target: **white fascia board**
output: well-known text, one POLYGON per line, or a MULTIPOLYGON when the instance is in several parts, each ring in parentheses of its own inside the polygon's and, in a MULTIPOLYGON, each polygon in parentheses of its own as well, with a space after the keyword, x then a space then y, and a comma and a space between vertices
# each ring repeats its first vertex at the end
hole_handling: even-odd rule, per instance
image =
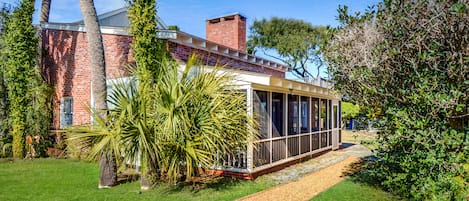
MULTIPOLYGON (((86 32, 86 29, 84 25, 71 24, 65 23, 41 23, 41 28, 46 29, 64 30, 71 31, 86 32)), ((129 31, 128 33, 128 28, 123 27, 101 26, 100 26, 102 35, 103 34, 124 35, 130 36, 129 31)), ((166 39, 176 39, 177 37, 177 32, 173 30, 158 30, 157 34, 157 38, 166 39)))

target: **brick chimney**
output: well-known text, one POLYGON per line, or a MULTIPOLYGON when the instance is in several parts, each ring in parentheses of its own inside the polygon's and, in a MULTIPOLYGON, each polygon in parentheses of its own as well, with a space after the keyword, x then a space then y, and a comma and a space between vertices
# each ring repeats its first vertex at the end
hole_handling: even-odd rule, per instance
POLYGON ((238 50, 242 52, 246 52, 246 17, 245 17, 238 13, 233 13, 225 16, 213 18, 206 20, 206 38, 207 40, 238 50))

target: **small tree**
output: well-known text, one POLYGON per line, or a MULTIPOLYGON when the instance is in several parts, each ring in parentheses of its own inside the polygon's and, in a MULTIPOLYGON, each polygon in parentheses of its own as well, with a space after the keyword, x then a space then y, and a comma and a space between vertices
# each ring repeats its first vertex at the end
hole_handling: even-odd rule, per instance
POLYGON ((372 166, 373 173, 381 179, 383 185, 394 192, 416 200, 465 200, 469 194, 469 84, 468 80, 469 70, 469 38, 467 32, 469 24, 468 1, 390 1, 386 0, 362 16, 350 16, 341 9, 340 18, 343 23, 331 42, 325 54, 330 66, 330 70, 336 89, 347 95, 361 107, 368 110, 369 117, 380 119, 378 139, 380 144, 377 155, 380 159, 372 166))
POLYGON ((45 84, 41 78, 40 73, 36 65, 38 40, 35 36, 36 32, 32 25, 32 15, 34 11, 34 0, 23 0, 20 4, 19 8, 15 9, 5 25, 5 31, 2 35, 2 40, 4 47, 2 50, 2 54, 5 60, 2 66, 8 92, 9 108, 9 120, 11 124, 11 133, 13 137, 13 154, 14 158, 21 158, 24 156, 25 142, 25 134, 42 136, 42 142, 47 142, 48 129, 50 120, 50 110, 48 102, 50 88, 45 84))
POLYGON ((314 26, 307 22, 301 20, 291 19, 287 19, 274 17, 270 19, 255 20, 253 24, 250 28, 251 34, 247 43, 248 48, 248 52, 253 53, 257 50, 261 50, 266 55, 279 60, 285 63, 290 67, 294 75, 300 78, 306 78, 319 77, 321 67, 323 67, 324 63, 322 57, 321 48, 325 43, 329 37, 329 31, 327 27, 321 26, 314 26), (317 66, 317 73, 315 77, 308 67, 313 64, 317 66))
POLYGON ((168 54, 166 47, 166 40, 157 38, 157 24, 156 17, 157 13, 156 6, 156 0, 127 0, 130 6, 128 12, 128 16, 130 20, 130 32, 133 37, 133 42, 132 47, 135 59, 138 67, 138 71, 145 75, 144 72, 149 71, 148 75, 153 77, 144 78, 140 79, 144 82, 152 82, 157 81, 162 72, 161 65, 157 65, 162 61, 163 58, 167 58, 168 54))
MULTIPOLYGON (((145 94, 150 93, 151 89, 150 88, 155 82, 159 81, 163 71, 165 70, 164 67, 170 67, 168 66, 160 65, 162 61, 167 55, 166 44, 166 40, 160 39, 157 38, 157 24, 156 17, 157 13, 156 6, 156 0, 127 0, 130 6, 129 7, 128 16, 130 20, 130 32, 133 37, 133 42, 132 47, 137 66, 136 76, 140 82, 138 92, 140 94, 145 94)), ((143 141, 139 143, 141 153, 142 177, 142 189, 148 189, 151 184, 149 174, 159 176, 158 174, 154 174, 160 167, 159 166, 158 157, 151 153, 152 149, 148 150, 148 148, 143 141)), ((139 117, 146 121, 146 110, 140 110, 141 116, 139 117)), ((148 105, 147 99, 142 99, 144 106, 148 105)), ((143 136, 150 134, 148 133, 142 133, 143 136)), ((151 138, 151 136, 146 137, 151 138)))

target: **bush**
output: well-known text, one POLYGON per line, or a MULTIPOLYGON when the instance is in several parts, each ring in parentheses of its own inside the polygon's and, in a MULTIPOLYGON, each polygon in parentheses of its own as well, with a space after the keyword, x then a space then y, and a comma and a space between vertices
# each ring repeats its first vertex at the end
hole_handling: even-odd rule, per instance
POLYGON ((390 190, 404 196, 417 200, 464 200, 469 194, 469 112, 468 108, 469 98, 469 65, 469 40, 467 32, 469 21, 467 1, 390 1, 386 0, 363 15, 348 15, 346 7, 340 8, 340 19, 342 23, 329 45, 325 54, 330 64, 330 72, 336 88, 367 110, 367 118, 375 118, 379 121, 375 126, 379 129, 378 140, 380 144, 377 154, 378 162, 374 163, 372 170, 382 184, 390 190))
POLYGON ((1 139, 0 140, 0 158, 5 158, 12 157, 12 141, 12 137, 13 136, 9 135, 1 139))

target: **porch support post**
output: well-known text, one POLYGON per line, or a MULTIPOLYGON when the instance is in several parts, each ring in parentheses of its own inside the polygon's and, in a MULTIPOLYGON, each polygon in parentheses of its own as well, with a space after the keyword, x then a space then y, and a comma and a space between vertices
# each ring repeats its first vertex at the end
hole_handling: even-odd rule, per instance
POLYGON ((289 95, 288 93, 284 93, 284 111, 284 123, 283 121, 284 126, 285 142, 285 159, 289 158, 288 157, 288 123, 288 106, 289 108, 288 95, 289 95))
POLYGON ((322 116, 321 111, 322 103, 322 99, 320 98, 318 98, 318 115, 319 113, 318 118, 319 116, 318 122, 319 126, 318 124, 318 132, 319 130, 318 135, 319 149, 322 149, 322 138, 321 140, 323 129, 321 128, 322 124, 322 116))
MULTIPOLYGON (((253 170, 254 165, 253 164, 253 138, 249 138, 251 139, 246 139, 248 140, 247 145, 246 156, 247 154, 247 169, 250 174, 253 170)), ((247 102, 246 100, 247 105, 247 107, 246 105, 248 115, 252 118, 253 118, 253 90, 251 86, 249 86, 247 90, 247 95, 246 93, 247 102)))
POLYGON ((312 139, 313 137, 312 132, 312 121, 313 117, 312 113, 313 109, 312 97, 308 97, 308 103, 309 107, 308 112, 308 125, 309 141, 310 147, 309 152, 312 152, 313 148, 312 139))
POLYGON ((272 91, 269 91, 268 94, 268 102, 269 100, 268 107, 269 105, 268 110, 268 138, 270 139, 269 144, 269 164, 273 163, 272 162, 273 154, 273 144, 272 137, 273 139, 273 134, 272 129, 273 131, 272 112, 272 91))

